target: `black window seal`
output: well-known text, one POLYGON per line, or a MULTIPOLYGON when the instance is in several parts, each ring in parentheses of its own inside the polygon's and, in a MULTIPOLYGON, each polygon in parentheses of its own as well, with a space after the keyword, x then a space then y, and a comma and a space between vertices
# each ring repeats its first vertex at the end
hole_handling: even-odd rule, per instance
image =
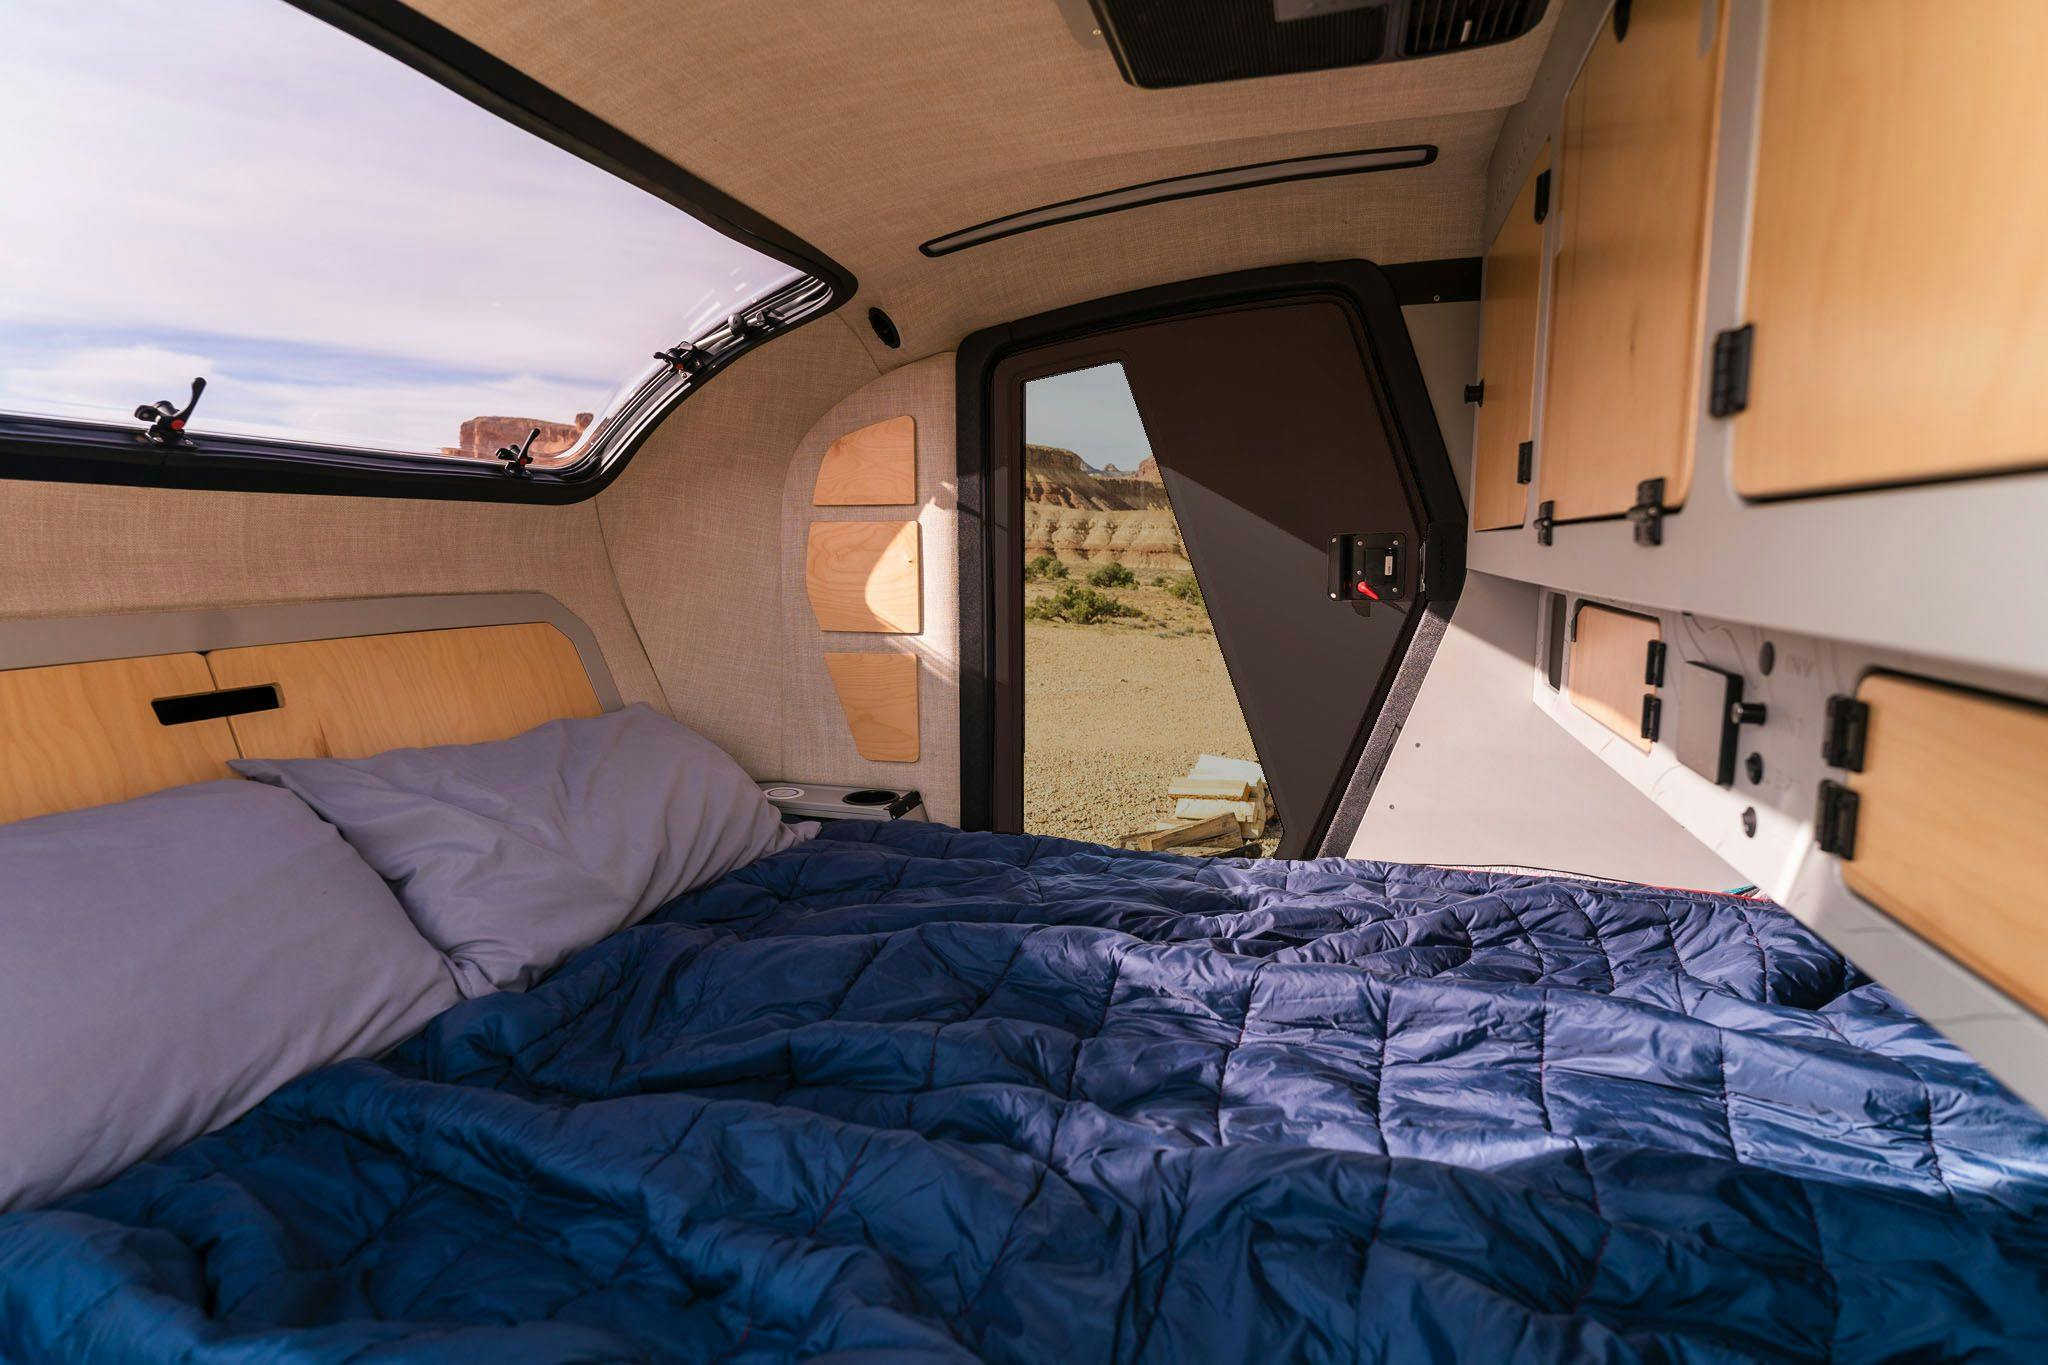
POLYGON ((395 0, 284 0, 394 58, 500 118, 643 190, 712 228, 807 275, 748 308, 751 316, 767 315, 770 323, 759 332, 733 338, 721 326, 697 341, 707 354, 692 375, 657 376, 605 417, 616 433, 601 439, 589 457, 558 469, 531 468, 515 478, 491 462, 212 434, 199 423, 190 448, 153 446, 135 436, 141 426, 0 414, 0 478, 169 488, 555 504, 576 503, 595 496, 619 476, 660 420, 743 353, 835 310, 853 297, 859 285, 851 272, 802 239, 694 176, 671 160, 448 29, 395 0))

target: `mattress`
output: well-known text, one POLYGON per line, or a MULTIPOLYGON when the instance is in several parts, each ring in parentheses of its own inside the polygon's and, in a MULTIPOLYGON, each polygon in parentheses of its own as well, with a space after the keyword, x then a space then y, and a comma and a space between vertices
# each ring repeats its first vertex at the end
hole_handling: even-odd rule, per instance
POLYGON ((1873 1360, 1905 1356, 2040 1359, 2048 1336, 2048 1124, 1839 955, 1770 904, 1692 892, 1360 862, 1221 863, 893 822, 831 826, 819 840, 753 864, 583 952, 532 990, 466 1001, 384 1061, 344 1063, 301 1078, 232 1126, 56 1207, 0 1219, 0 1358, 11 1360, 1160 1360, 1873 1360))

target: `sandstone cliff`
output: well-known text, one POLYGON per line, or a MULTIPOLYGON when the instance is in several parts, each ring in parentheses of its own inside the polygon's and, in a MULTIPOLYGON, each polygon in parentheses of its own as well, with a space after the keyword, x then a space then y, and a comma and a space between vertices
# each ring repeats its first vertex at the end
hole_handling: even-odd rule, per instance
POLYGON ((1156 462, 1147 458, 1133 476, 1092 469, 1074 451, 1028 444, 1025 473, 1025 558, 1049 553, 1073 563, 1118 562, 1134 569, 1186 571, 1190 566, 1156 462))

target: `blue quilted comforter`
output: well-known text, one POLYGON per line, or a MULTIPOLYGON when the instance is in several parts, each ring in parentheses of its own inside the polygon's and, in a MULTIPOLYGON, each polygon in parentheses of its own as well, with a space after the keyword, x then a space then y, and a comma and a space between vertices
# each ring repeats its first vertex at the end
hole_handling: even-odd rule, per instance
POLYGON ((385 1062, 340 1064, 302 1079, 229 1128, 57 1208, 0 1219, 0 1357, 9 1360, 351 1361, 990 1360, 994 1361, 2048 1359, 2048 1126, 1896 1001, 1774 907, 1711 895, 1353 862, 1209 864, 1045 840, 897 824, 850 827, 744 870, 585 952, 535 990, 465 1003, 385 1062))

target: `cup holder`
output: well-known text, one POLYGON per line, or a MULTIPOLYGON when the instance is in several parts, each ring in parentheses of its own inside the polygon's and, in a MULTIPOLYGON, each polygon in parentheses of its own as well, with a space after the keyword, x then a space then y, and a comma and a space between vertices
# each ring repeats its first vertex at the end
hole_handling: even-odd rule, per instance
POLYGON ((897 800, 899 794, 895 791, 879 789, 861 789, 846 794, 841 798, 843 804, 866 807, 885 806, 897 800))

